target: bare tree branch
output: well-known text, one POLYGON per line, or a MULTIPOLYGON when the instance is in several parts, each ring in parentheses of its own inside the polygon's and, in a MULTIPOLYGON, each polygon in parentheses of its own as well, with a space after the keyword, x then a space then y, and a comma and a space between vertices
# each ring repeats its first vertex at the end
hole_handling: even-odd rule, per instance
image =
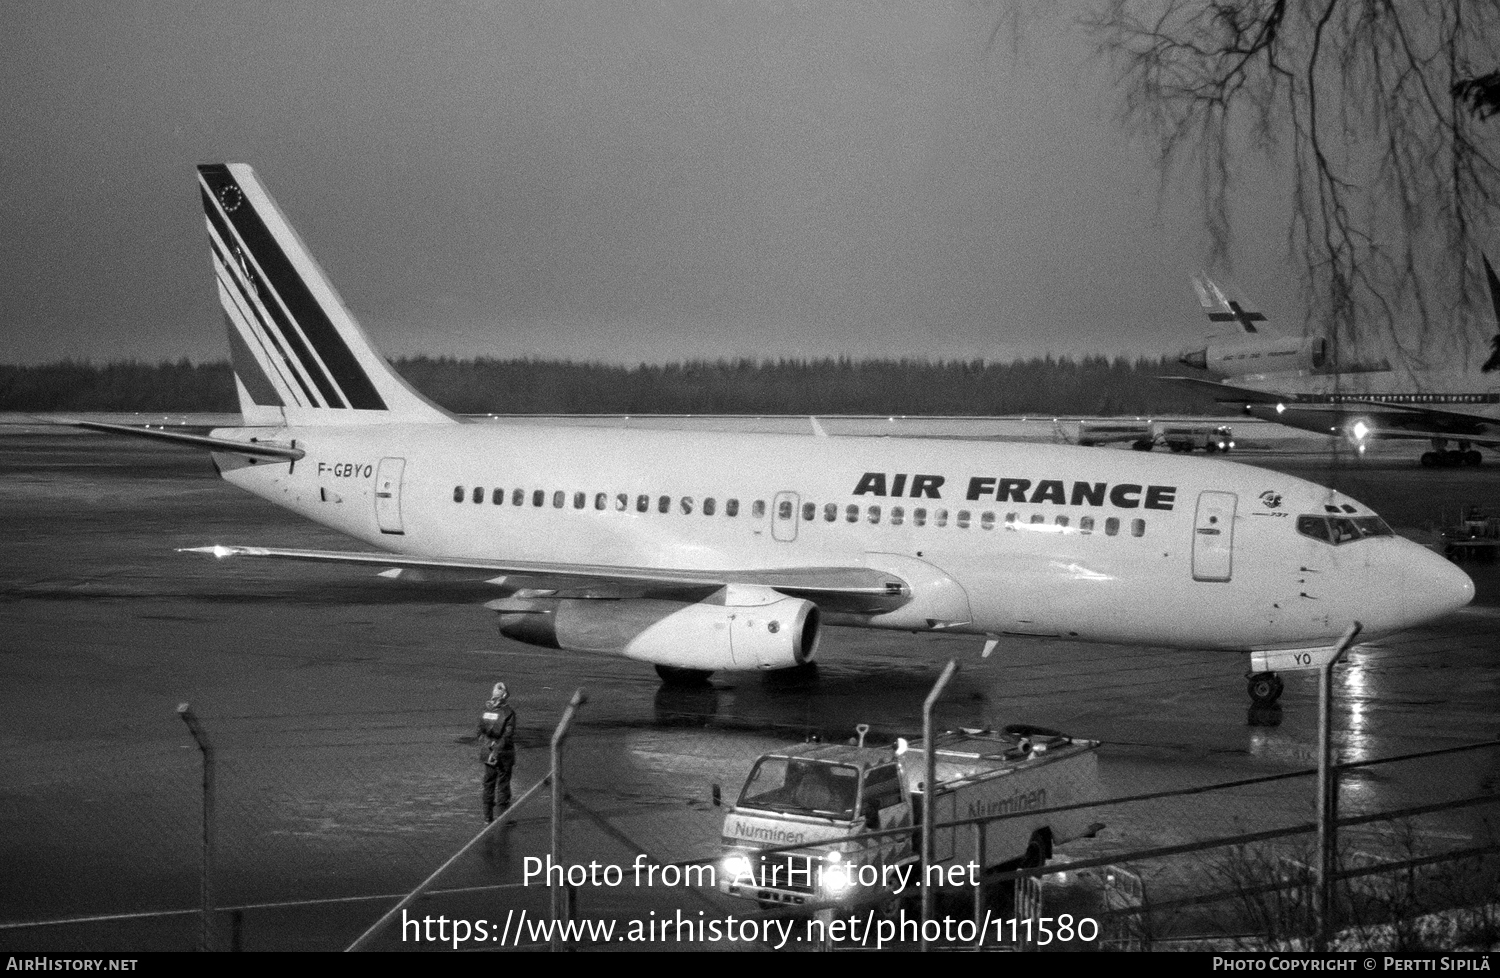
POLYGON ((1429 359, 1468 351, 1470 324, 1491 329, 1480 255, 1500 204, 1500 123, 1486 123, 1500 111, 1500 77, 1494 53, 1500 40, 1500 5, 1492 0, 1096 0, 1082 21, 1115 66, 1121 83, 1121 122, 1155 138, 1163 184, 1192 162, 1215 261, 1227 263, 1233 239, 1232 207, 1239 163, 1250 153, 1289 170, 1292 215, 1286 242, 1305 275, 1308 321, 1324 328, 1341 360, 1384 354, 1417 368, 1429 359))

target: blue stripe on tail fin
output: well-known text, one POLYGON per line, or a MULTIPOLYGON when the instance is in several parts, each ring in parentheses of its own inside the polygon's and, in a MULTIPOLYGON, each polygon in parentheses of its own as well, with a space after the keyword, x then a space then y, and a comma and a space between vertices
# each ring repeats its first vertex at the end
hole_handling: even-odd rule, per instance
POLYGON ((199 165, 199 183, 221 302, 230 327, 230 343, 241 406, 247 424, 357 424, 398 422, 453 422, 454 418, 411 388, 376 350, 250 167, 239 163, 199 165))

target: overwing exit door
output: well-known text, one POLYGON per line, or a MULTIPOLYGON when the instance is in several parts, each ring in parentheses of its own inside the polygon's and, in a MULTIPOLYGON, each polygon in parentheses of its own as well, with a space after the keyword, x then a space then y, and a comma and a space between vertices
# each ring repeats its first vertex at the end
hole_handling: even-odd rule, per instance
POLYGON ((382 459, 378 465, 376 477, 375 508, 378 527, 382 533, 396 535, 405 534, 400 509, 400 493, 405 459, 392 457, 382 459))
POLYGON ((794 492, 778 492, 773 499, 772 526, 773 539, 780 541, 789 542, 796 540, 799 516, 799 495, 794 492))
POLYGON ((1208 582, 1226 582, 1231 579, 1232 567, 1234 518, 1238 496, 1232 493, 1207 491, 1200 493, 1196 513, 1192 560, 1194 580, 1208 582))

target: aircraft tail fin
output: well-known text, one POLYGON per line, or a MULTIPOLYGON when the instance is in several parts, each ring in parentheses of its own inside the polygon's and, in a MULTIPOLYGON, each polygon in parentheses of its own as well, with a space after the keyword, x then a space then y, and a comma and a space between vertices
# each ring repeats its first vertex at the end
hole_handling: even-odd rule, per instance
POLYGON ((226 320, 238 396, 246 426, 456 422, 455 418, 414 390, 376 349, 250 166, 242 164, 205 164, 197 168, 220 300, 226 320))
POLYGON ((1236 322, 1245 334, 1257 334, 1255 323, 1267 320, 1264 314, 1247 308, 1239 302, 1228 297, 1222 288, 1201 271, 1193 280, 1193 285, 1202 308, 1211 322, 1236 322))
MULTIPOLYGON (((1497 330, 1500 330, 1500 280, 1497 276, 1486 255, 1481 254, 1486 274, 1487 282, 1496 319, 1497 330)), ((1485 373, 1500 370, 1500 331, 1491 339, 1492 353, 1480 370, 1485 373)))

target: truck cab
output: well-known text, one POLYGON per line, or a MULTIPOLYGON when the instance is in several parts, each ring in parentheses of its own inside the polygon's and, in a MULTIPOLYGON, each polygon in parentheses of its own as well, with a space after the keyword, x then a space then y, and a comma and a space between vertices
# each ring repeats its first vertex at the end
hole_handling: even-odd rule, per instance
POLYGON ((723 835, 726 855, 720 866, 720 891, 771 905, 783 904, 816 906, 860 901, 861 895, 892 888, 898 867, 914 861, 911 797, 893 748, 806 744, 768 753, 756 760, 737 800, 725 817, 723 835), (850 840, 846 837, 889 829, 906 829, 883 836, 850 840))

